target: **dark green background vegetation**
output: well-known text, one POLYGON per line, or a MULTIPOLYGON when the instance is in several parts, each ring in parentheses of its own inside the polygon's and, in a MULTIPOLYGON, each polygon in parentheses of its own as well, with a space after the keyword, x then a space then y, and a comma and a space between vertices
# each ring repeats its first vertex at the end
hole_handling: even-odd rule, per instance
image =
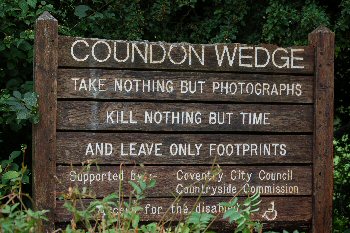
MULTIPOLYGON (((348 135, 350 131, 350 28, 350 0, 321 1, 253 0, 103 0, 48 0, 44 1, 32 0, 0 0, 0 87, 2 95, 7 93, 12 94, 16 90, 22 93, 32 90, 33 70, 33 44, 35 19, 46 10, 59 20, 59 34, 116 39, 179 42, 185 41, 192 43, 235 42, 252 44, 265 43, 271 43, 286 46, 307 44, 307 34, 320 25, 325 25, 336 33, 335 64, 335 136, 334 143, 335 147, 334 226, 335 232, 343 232, 350 227, 350 139, 348 135)), ((6 100, 0 99, 0 148, 1 159, 7 159, 12 150, 18 150, 21 144, 31 144, 31 126, 23 124, 13 113, 13 109, 6 107, 6 100)))

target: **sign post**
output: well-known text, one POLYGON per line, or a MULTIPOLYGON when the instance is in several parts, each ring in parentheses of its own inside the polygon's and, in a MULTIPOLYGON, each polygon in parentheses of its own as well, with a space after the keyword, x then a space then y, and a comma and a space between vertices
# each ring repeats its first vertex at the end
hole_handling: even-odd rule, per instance
POLYGON ((334 79, 334 33, 324 27, 319 27, 309 34, 309 43, 315 47, 315 89, 314 140, 313 165, 313 225, 313 232, 330 232, 332 228, 332 208, 333 186, 333 119, 334 79))
MULTIPOLYGON (((262 201, 259 212, 253 218, 266 223, 266 229, 300 228, 316 232, 331 232, 332 190, 332 170, 333 66, 334 34, 325 28, 318 28, 308 36, 311 45, 285 48, 272 45, 208 44, 120 41, 59 36, 57 32, 57 21, 46 12, 37 20, 35 48, 35 88, 39 95, 40 124, 34 127, 33 188, 36 207, 51 210, 46 230, 51 232, 56 224, 69 221, 69 216, 58 196, 73 186, 86 187, 100 198, 117 191, 119 182, 123 183, 124 193, 131 191, 127 181, 134 180, 144 170, 157 181, 156 187, 148 192, 141 218, 145 221, 159 221, 168 208, 174 216, 186 216, 186 209, 194 208, 197 212, 220 214, 223 210, 219 203, 237 195, 243 198, 253 192, 261 192, 262 201), (96 160, 100 166, 81 173, 81 163, 87 160, 96 160), (214 160, 222 169, 214 176, 211 166, 214 160), (174 207, 173 194, 182 196, 181 202, 174 207), (134 164, 145 164, 143 170, 134 164), (196 203, 197 196, 201 196, 200 202, 196 203)), ((229 225, 220 220, 221 232, 228 229, 229 225)))
POLYGON ((32 162, 33 176, 33 198, 36 209, 41 209, 49 210, 48 215, 49 222, 45 222, 45 227, 49 233, 54 229, 55 218, 54 218, 56 198, 56 183, 54 179, 56 172, 56 125, 57 97, 57 70, 58 66, 57 62, 58 38, 58 23, 56 19, 46 11, 45 13, 38 18, 36 22, 35 46, 34 70, 34 78, 35 80, 34 87, 39 96, 38 102, 39 108, 40 122, 33 126, 33 158, 32 162))

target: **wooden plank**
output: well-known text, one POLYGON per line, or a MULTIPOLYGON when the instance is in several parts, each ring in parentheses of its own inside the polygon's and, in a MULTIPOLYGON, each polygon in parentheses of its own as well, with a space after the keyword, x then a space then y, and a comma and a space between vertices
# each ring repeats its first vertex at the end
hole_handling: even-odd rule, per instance
POLYGON ((103 197, 113 192, 118 191, 120 182, 123 184, 123 190, 126 196, 130 191, 130 186, 127 181, 137 179, 138 175, 145 174, 149 177, 155 179, 158 184, 155 188, 147 192, 147 196, 154 197, 171 197, 175 195, 194 196, 232 196, 238 193, 242 195, 259 190, 262 195, 272 196, 299 195, 312 195, 312 171, 311 166, 224 166, 220 168, 209 166, 148 166, 143 168, 136 166, 131 167, 109 166, 92 167, 88 170, 84 167, 57 166, 57 175, 59 182, 57 189, 58 193, 66 192, 71 187, 86 187, 98 197, 103 197))
POLYGON ((295 73, 312 74, 314 70, 314 49, 310 46, 304 46, 288 48, 283 48, 273 45, 265 45, 252 46, 241 44, 220 44, 194 45, 186 43, 177 44, 173 44, 161 42, 145 42, 115 41, 86 38, 80 38, 61 36, 59 38, 59 67, 78 67, 128 69, 176 70, 207 71, 251 72, 286 73, 295 73))
POLYGON ((58 69, 58 98, 80 98, 109 99, 152 100, 179 100, 214 101, 247 102, 267 102, 313 103, 313 76, 272 75, 252 74, 224 73, 175 72, 157 71, 106 70, 94 69, 58 69))
POLYGON ((34 51, 35 51, 34 62, 34 77, 35 81, 34 88, 36 92, 39 96, 38 100, 40 119, 39 123, 33 126, 33 157, 32 161, 33 179, 33 197, 35 209, 40 210, 50 210, 46 215, 49 220, 44 222, 43 228, 39 228, 40 232, 52 232, 54 228, 54 212, 56 195, 55 194, 55 185, 54 178, 56 171, 56 127, 56 93, 57 61, 58 25, 57 20, 46 11, 36 21, 36 27, 34 51))
MULTIPOLYGON (((181 220, 191 212, 192 208, 194 212, 209 213, 217 216, 216 220, 219 222, 226 222, 222 218, 223 212, 226 210, 218 204, 221 202, 227 202, 233 197, 218 197, 214 198, 210 197, 201 197, 196 205, 197 198, 182 198, 176 202, 174 198, 147 198, 140 203, 143 209, 140 213, 142 221, 160 221, 165 215, 168 220, 178 221, 181 220)), ((310 222, 312 214, 312 197, 261 197, 262 202, 259 206, 259 211, 253 215, 253 219, 268 224, 272 221, 267 219, 275 218, 275 212, 272 211, 265 215, 263 214, 272 206, 271 202, 274 202, 274 210, 276 210, 276 217, 273 221, 278 223, 273 227, 282 226, 288 222, 310 222)), ((57 201, 56 214, 56 218, 63 222, 68 222, 72 217, 69 213, 63 206, 64 202, 62 201, 57 201)), ((87 207, 91 200, 86 199, 82 201, 83 206, 87 207)), ((113 212, 118 213, 119 208, 115 208, 113 212)), ((239 202, 242 202, 244 199, 240 197, 239 202)), ((264 229, 268 229, 266 226, 264 229)))
POLYGON ((58 117, 57 128, 61 130, 124 130, 171 131, 246 131, 279 132, 312 132, 313 124, 313 110, 311 105, 257 105, 249 104, 245 105, 213 104, 194 104, 172 103, 154 103, 132 102, 125 103, 119 102, 65 101, 58 101, 58 117), (260 120, 253 122, 253 118, 257 120, 260 116, 260 120))
POLYGON ((213 134, 177 134, 173 135, 165 134, 96 133, 74 132, 57 132, 57 163, 64 164, 81 164, 81 162, 88 160, 96 160, 98 164, 118 164, 122 163, 133 164, 211 164, 215 161, 219 164, 259 164, 274 163, 278 164, 287 163, 311 163, 312 147, 312 135, 246 135, 224 134, 219 135, 213 134))
POLYGON ((313 179, 314 194, 313 233, 321 233, 332 232, 332 207, 333 185, 333 113, 334 109, 333 105, 334 97, 334 42, 335 38, 334 33, 327 28, 323 27, 319 27, 309 34, 309 41, 316 49, 315 54, 316 58, 315 65, 316 68, 315 73, 316 80, 315 89, 315 118, 314 122, 315 126, 314 139, 314 152, 313 156, 314 170, 314 181, 313 179))

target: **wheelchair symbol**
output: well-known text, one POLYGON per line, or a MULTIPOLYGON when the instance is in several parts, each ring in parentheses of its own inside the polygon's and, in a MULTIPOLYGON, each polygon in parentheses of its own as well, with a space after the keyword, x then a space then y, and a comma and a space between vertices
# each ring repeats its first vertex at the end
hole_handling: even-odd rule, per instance
POLYGON ((267 209, 262 216, 264 218, 269 221, 275 220, 277 216, 277 210, 275 210, 275 204, 274 201, 270 202, 271 206, 271 207, 267 209))

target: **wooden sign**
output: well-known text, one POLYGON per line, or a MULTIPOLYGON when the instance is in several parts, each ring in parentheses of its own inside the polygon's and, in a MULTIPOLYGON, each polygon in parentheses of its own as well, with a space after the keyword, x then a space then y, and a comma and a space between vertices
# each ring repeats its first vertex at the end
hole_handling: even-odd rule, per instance
MULTIPOLYGON (((119 183, 123 184, 125 194, 131 189, 127 181, 136 180, 144 171, 157 181, 156 187, 146 193, 147 198, 143 203, 142 221, 158 221, 168 209, 178 219, 188 214, 188 209, 193 208, 198 212, 222 214, 223 210, 218 203, 236 195, 242 198, 253 192, 260 192, 262 197, 261 207, 254 219, 266 223, 265 229, 305 229, 314 233, 331 232, 332 197, 333 67, 334 34, 322 26, 309 35, 310 45, 286 48, 270 45, 216 44, 201 44, 124 41, 59 36, 57 31, 58 23, 50 14, 45 13, 37 20, 35 43, 35 89, 39 95, 40 124, 34 126, 33 135, 34 152, 33 157, 33 192, 36 208, 50 210, 46 231, 52 231, 56 224, 69 221, 70 216, 58 197, 70 187, 88 187, 99 199, 118 190, 119 183), (88 171, 81 171, 82 161, 96 160, 100 168, 93 167, 88 171), (214 176, 211 166, 214 162, 220 165, 221 170, 214 176), (181 200, 174 206, 172 196, 182 196, 181 200), (201 196, 200 203, 195 202, 197 196, 201 196), (145 164, 143 169, 137 164, 145 164)), ((228 225, 221 221, 220 232, 227 230, 228 225)))

